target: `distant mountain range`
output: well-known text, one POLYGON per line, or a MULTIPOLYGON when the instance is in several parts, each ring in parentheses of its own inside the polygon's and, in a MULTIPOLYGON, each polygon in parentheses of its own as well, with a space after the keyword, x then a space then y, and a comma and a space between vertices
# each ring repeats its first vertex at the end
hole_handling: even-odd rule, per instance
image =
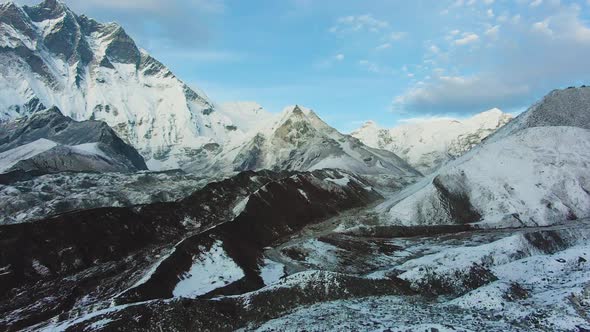
POLYGON ((312 110, 299 106, 292 106, 286 108, 280 115, 274 116, 260 127, 249 132, 245 139, 227 147, 214 157, 211 165, 196 162, 189 165, 187 169, 194 172, 228 173, 238 171, 267 169, 274 170, 304 170, 308 171, 325 168, 339 168, 362 174, 390 174, 401 178, 406 177, 417 177, 421 175, 395 154, 387 151, 368 147, 358 140, 350 136, 342 134, 322 121, 312 110))
POLYGON ((367 145, 375 148, 384 149, 395 153, 424 174, 431 173, 447 162, 460 156, 478 144, 489 135, 509 122, 514 117, 497 109, 493 109, 463 120, 451 119, 444 119, 420 120, 414 123, 405 124, 389 129, 380 128, 375 122, 369 121, 351 134, 367 145))

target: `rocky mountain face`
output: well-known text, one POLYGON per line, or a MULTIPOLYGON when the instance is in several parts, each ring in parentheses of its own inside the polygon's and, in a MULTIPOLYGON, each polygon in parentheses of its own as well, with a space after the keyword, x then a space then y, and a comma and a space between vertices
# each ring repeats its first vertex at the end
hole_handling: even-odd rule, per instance
POLYGON ((117 135, 106 123, 99 121, 86 121, 78 122, 61 114, 60 110, 54 107, 46 110, 39 111, 10 122, 0 123, 0 173, 19 171, 42 173, 52 173, 66 171, 128 172, 147 169, 144 159, 134 148, 123 141, 117 135))
POLYGON ((444 119, 424 120, 414 123, 405 124, 395 128, 389 129, 380 128, 375 122, 369 121, 351 134, 369 146, 394 152, 424 174, 430 174, 447 162, 460 156, 478 144, 488 136, 509 122, 513 117, 509 114, 504 113, 497 109, 493 109, 464 120, 444 119))
POLYGON ((583 86, 578 88, 572 87, 565 89, 555 90, 546 95, 543 99, 533 105, 525 112, 489 138, 491 140, 497 140, 503 138, 526 128, 543 127, 576 127, 586 129, 590 129, 590 93, 590 87, 583 86))
POLYGON ((39 110, 56 106, 67 116, 79 121, 91 119, 105 121, 127 142, 137 148, 147 161, 151 169, 177 168, 193 154, 207 144, 224 142, 234 134, 235 129, 230 119, 221 113, 203 93, 193 90, 175 76, 163 65, 137 46, 121 26, 114 23, 103 24, 83 15, 76 15, 59 0, 46 0, 38 5, 20 7, 11 2, 0 4, 0 122, 28 115, 39 110))
POLYGON ((195 172, 205 172, 224 173, 237 171, 266 169, 277 170, 300 170, 307 171, 325 168, 338 168, 361 174, 387 174, 401 178, 414 178, 422 175, 404 161, 391 152, 368 147, 354 137, 342 134, 322 121, 312 110, 298 106, 292 106, 286 108, 276 120, 256 130, 252 131, 247 139, 227 148, 214 158, 212 165, 204 165, 199 161, 188 166, 187 170, 195 172))
POLYGON ((590 155, 590 133, 588 129, 588 110, 590 106, 589 87, 553 91, 548 96, 492 135, 482 144, 456 160, 452 161, 428 178, 410 187, 380 207, 389 222, 404 225, 429 225, 477 223, 482 227, 505 227, 544 226, 590 216, 590 179, 586 170, 590 155))

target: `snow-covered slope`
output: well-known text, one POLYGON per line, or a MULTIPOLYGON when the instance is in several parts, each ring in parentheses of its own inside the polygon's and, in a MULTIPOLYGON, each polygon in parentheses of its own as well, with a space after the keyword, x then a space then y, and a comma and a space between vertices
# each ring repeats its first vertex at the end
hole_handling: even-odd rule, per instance
POLYGON ((0 173, 2 173, 9 169, 19 162, 19 161, 28 159, 53 148, 59 144, 57 143, 43 138, 38 140, 0 153, 0 173))
POLYGON ((36 171, 41 173, 67 171, 120 171, 127 172, 147 169, 145 162, 139 153, 132 147, 122 141, 106 123, 98 121, 86 121, 78 122, 61 114, 57 107, 46 110, 38 111, 31 115, 20 118, 16 120, 0 124, 0 173, 17 170, 28 171, 36 171))
POLYGON ((430 177, 410 187, 378 208, 390 223, 407 225, 477 223, 484 227, 509 227, 547 225, 590 216, 590 176, 587 170, 590 163, 590 134, 588 116, 590 101, 588 88, 554 91, 511 123, 494 134, 482 144, 461 157, 444 166, 430 177))
POLYGON ((239 125, 239 129, 245 133, 249 133, 255 130, 262 128, 266 125, 272 124, 278 116, 277 114, 268 112, 259 104, 255 102, 245 101, 238 101, 236 102, 225 102, 219 105, 218 107, 225 115, 229 117, 232 122, 239 125))
POLYGON ((513 117, 497 109, 493 109, 464 120, 444 119, 425 120, 406 124, 390 129, 382 129, 373 121, 366 122, 362 127, 350 134, 369 146, 394 152, 420 171, 425 174, 431 173, 450 160, 458 157, 478 144, 489 135, 510 121, 513 117))
POLYGON ((0 4, 0 121, 16 118, 54 105, 60 108, 64 114, 78 120, 96 119, 105 121, 124 139, 137 148, 148 161, 150 169, 176 168, 209 143, 223 143, 238 131, 231 120, 216 108, 203 93, 193 90, 176 77, 166 67, 139 48, 120 26, 114 23, 103 24, 85 16, 78 16, 58 0, 47 0, 36 6, 18 6, 11 2, 0 4))
POLYGON ((292 170, 305 171, 326 168, 338 168, 362 174, 388 174, 400 177, 415 177, 421 175, 400 158, 391 152, 368 147, 354 137, 342 134, 322 121, 312 110, 298 106, 289 106, 272 122, 266 124, 250 132, 244 142, 237 142, 233 145, 229 145, 220 153, 216 156, 211 166, 200 162, 192 163, 187 169, 191 171, 225 173, 229 173, 237 171, 266 169, 275 170, 292 170))

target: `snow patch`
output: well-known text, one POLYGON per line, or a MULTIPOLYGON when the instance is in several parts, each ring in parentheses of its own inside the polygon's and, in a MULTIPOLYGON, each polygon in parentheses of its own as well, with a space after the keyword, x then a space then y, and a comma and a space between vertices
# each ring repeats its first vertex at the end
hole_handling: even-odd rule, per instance
POLYGON ((268 259, 264 259, 263 264, 260 268, 260 275, 263 280, 265 285, 269 285, 281 279, 285 274, 285 266, 282 264, 268 259))
POLYGON ((334 183, 342 187, 343 187, 347 186, 350 182, 350 178, 347 176, 343 176, 345 177, 335 179, 331 178, 327 178, 326 180, 330 182, 334 183))
POLYGON ((244 277, 244 272, 227 254, 223 248, 223 243, 218 240, 213 244, 209 250, 193 258, 193 264, 188 272, 181 276, 181 281, 178 282, 173 291, 174 297, 181 297, 194 298, 236 281, 244 277))
POLYGON ((239 216, 245 209, 249 200, 249 197, 246 197, 243 199, 235 205, 232 211, 235 217, 239 216))

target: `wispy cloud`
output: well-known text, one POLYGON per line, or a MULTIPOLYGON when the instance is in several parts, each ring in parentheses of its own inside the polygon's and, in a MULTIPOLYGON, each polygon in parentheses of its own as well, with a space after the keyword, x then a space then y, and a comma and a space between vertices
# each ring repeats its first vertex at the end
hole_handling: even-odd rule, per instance
POLYGON ((364 68, 368 71, 372 73, 386 75, 390 75, 395 73, 396 71, 392 68, 388 66, 384 65, 381 65, 375 62, 364 59, 363 59, 358 62, 360 66, 364 68))
POLYGON ((479 40, 479 36, 477 34, 473 33, 465 33, 462 38, 457 39, 454 41, 455 45, 459 45, 459 46, 471 44, 476 42, 479 40))
MULTIPOLYGON (((445 33, 441 39, 447 43, 438 54, 427 48, 425 59, 429 64, 441 66, 439 71, 434 70, 429 74, 430 80, 423 80, 411 86, 404 92, 394 98, 393 104, 394 110, 418 113, 457 112, 474 112, 496 107, 507 109, 526 106, 549 90, 556 88, 585 82, 590 74, 590 27, 587 22, 581 18, 581 6, 555 1, 539 3, 535 5, 535 10, 531 12, 531 1, 521 1, 521 5, 514 8, 523 10, 520 14, 512 14, 504 11, 493 23, 479 24, 481 30, 455 29, 445 33), (467 47, 479 43, 481 47, 467 47)), ((470 6, 464 1, 456 5, 463 7, 470 6)), ((486 17, 486 11, 481 9, 481 17, 486 17)), ((464 9, 472 14, 474 9, 464 9)))
POLYGON ((375 18, 369 14, 354 16, 347 16, 338 18, 335 25, 334 25, 328 30, 332 33, 342 33, 355 32, 366 31, 375 33, 380 32, 384 30, 389 28, 389 24, 387 21, 381 20, 375 18))

